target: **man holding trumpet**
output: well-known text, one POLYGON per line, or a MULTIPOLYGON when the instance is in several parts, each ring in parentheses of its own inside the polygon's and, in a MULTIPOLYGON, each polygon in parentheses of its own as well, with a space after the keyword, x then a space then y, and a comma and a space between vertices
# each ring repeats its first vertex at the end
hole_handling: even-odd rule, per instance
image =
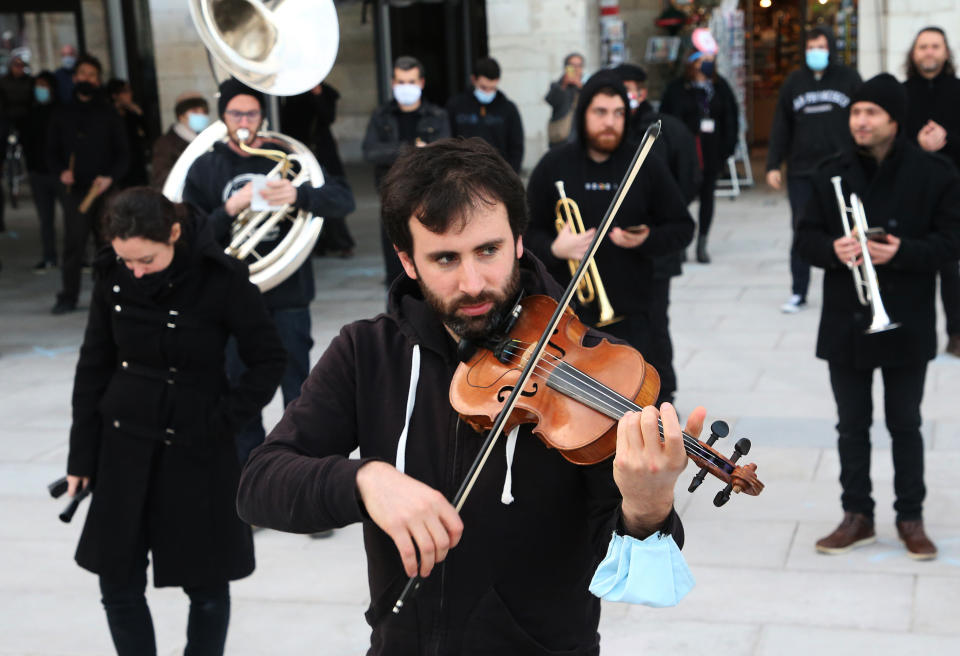
POLYGON ((827 361, 839 418, 837 426, 844 519, 832 533, 816 542, 818 552, 835 555, 876 540, 870 475, 872 402, 871 392, 874 369, 880 368, 883 379, 885 418, 892 442, 897 533, 912 559, 933 559, 938 551, 925 532, 921 513, 925 490, 920 408, 927 364, 936 354, 935 313, 936 271, 960 253, 960 180, 950 162, 938 156, 921 151, 900 129, 907 115, 907 94, 891 74, 882 73, 864 83, 852 98, 849 124, 855 147, 822 162, 811 201, 799 223, 795 246, 800 256, 824 270, 823 307, 815 355, 827 361), (844 230, 848 203, 852 208, 851 191, 864 206, 866 240, 862 242, 854 227, 844 230), (838 193, 830 179, 839 176, 844 204, 838 208, 838 193), (878 321, 885 308, 890 320, 878 321))
MULTIPOLYGON (((602 72, 593 76, 583 87, 574 119, 577 140, 548 151, 532 172, 527 191, 532 220, 523 241, 545 264, 552 275, 564 285, 571 279, 569 261, 578 261, 584 254, 633 157, 634 147, 629 130, 629 98, 618 73, 602 72), (559 197, 557 181, 563 182, 566 196, 577 204, 585 230, 573 230, 557 203, 559 197), (566 224, 558 233, 556 221, 560 217, 566 224)), ((629 193, 625 197, 616 223, 594 258, 601 283, 594 282, 596 301, 581 306, 578 312, 584 321, 628 342, 659 370, 669 363, 669 356, 658 351, 650 317, 653 256, 678 251, 691 243, 694 225, 681 192, 665 163, 656 155, 647 159, 629 193), (601 298, 599 287, 604 288, 613 315, 602 322, 601 298)), ((662 386, 658 403, 672 399, 673 390, 662 386)))

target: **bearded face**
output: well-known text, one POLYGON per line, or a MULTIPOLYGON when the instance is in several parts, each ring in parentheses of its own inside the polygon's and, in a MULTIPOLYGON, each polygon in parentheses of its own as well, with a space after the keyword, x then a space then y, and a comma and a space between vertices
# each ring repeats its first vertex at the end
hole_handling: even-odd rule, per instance
POLYGON ((608 155, 618 148, 623 138, 627 109, 620 94, 609 95, 599 92, 592 99, 586 111, 584 124, 588 149, 603 155, 608 155))

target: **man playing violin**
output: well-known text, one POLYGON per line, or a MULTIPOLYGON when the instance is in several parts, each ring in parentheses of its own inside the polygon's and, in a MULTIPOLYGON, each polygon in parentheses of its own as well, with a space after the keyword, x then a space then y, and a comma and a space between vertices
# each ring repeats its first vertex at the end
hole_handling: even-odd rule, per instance
MULTIPOLYGON (((579 260, 586 250, 631 161, 639 135, 630 134, 628 94, 618 74, 608 70, 595 75, 584 85, 576 112, 577 139, 547 152, 532 172, 527 190, 532 219, 525 236, 530 250, 541 259, 555 278, 564 283, 570 279, 568 260, 579 260), (555 224, 555 207, 558 195, 554 182, 562 179, 569 197, 578 203, 586 231, 578 234, 566 228, 558 233, 555 224)), ((648 158, 624 201, 615 223, 597 252, 596 265, 615 314, 621 319, 601 329, 627 342, 641 353, 663 376, 659 402, 672 401, 677 383, 672 373, 670 341, 660 338, 667 322, 664 310, 654 297, 654 256, 679 252, 691 242, 694 226, 683 195, 665 163, 657 156, 648 158)), ((594 305, 578 308, 585 322, 593 324, 600 318, 594 305)))
MULTIPOLYGON (((253 452, 243 474, 238 497, 238 512, 249 523, 285 531, 307 533, 363 522, 371 601, 366 617, 373 630, 369 654, 598 653, 600 600, 587 589, 611 543, 628 542, 673 555, 648 566, 633 561, 648 583, 670 579, 638 600, 655 605, 673 604, 682 593, 672 576, 686 568, 676 548, 683 543, 683 527, 673 507, 673 488, 686 460, 679 421, 670 404, 629 414, 617 426, 617 456, 592 466, 575 466, 524 428, 498 441, 459 514, 450 502, 484 440, 457 415, 447 400, 461 341, 482 342, 514 307, 519 292, 559 297, 562 291, 536 258, 525 252, 522 235, 528 218, 523 186, 517 175, 492 147, 478 139, 441 141, 402 155, 381 187, 384 222, 405 271, 391 286, 387 313, 343 327, 265 442, 253 452), (410 576, 424 576, 420 588, 395 616, 390 611, 410 576), (657 419, 662 419, 664 439, 661 443, 657 419)), ((699 435, 706 411, 700 407, 688 418, 686 433, 699 435)), ((585 346, 598 344, 601 335, 591 331, 585 346)))

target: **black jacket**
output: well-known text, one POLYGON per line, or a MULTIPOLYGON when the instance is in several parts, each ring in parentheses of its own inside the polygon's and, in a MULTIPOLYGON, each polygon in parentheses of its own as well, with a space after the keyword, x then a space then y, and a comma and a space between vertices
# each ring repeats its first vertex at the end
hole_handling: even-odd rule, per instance
MULTIPOLYGON (((699 164, 697 146, 695 137, 679 119, 667 114, 657 113, 648 102, 643 102, 631 116, 631 138, 638 145, 648 127, 658 119, 661 123, 661 132, 651 151, 651 155, 660 157, 667 166, 685 201, 688 205, 698 196, 702 179, 702 171, 699 164)), ((674 252, 654 257, 654 279, 664 279, 682 274, 682 249, 674 252)))
MULTIPOLYGON (((264 157, 240 155, 223 142, 217 142, 212 150, 197 158, 187 173, 182 199, 206 212, 210 218, 216 240, 226 247, 230 240, 230 229, 234 219, 226 211, 224 205, 228 198, 250 181, 252 174, 268 174, 276 163, 264 157)), ((314 215, 344 217, 356 208, 353 195, 345 179, 325 175, 325 183, 317 189, 305 182, 297 188, 296 208, 310 210, 314 215)), ((311 260, 307 258, 299 270, 280 284, 264 294, 265 303, 270 309, 304 307, 314 298, 315 290, 311 260)), ((258 251, 271 249, 286 233, 281 229, 262 241, 258 251)))
POLYGON ((51 103, 43 104, 35 103, 28 117, 24 123, 24 128, 20 136, 24 151, 27 168, 30 172, 43 174, 54 173, 59 177, 60 171, 53 172, 49 169, 47 157, 47 141, 51 120, 58 105, 51 103))
MULTIPOLYGON (((394 99, 374 110, 369 121, 362 146, 364 159, 375 166, 374 173, 377 186, 399 155, 403 147, 409 144, 400 140, 397 116, 402 112, 394 99)), ((420 107, 415 112, 418 116, 416 131, 417 136, 425 142, 430 143, 450 136, 450 124, 445 110, 423 99, 420 107)))
POLYGON ((298 95, 281 98, 281 126, 284 133, 304 143, 314 154, 321 165, 334 176, 344 176, 345 172, 338 150, 337 143, 329 127, 336 121, 336 106, 340 96, 336 88, 322 81, 322 90, 318 95, 308 91, 298 95))
MULTIPOLYGON (((645 162, 621 207, 613 225, 624 227, 646 224, 650 227, 650 234, 644 243, 636 249, 625 249, 614 245, 607 236, 597 252, 596 263, 612 305, 619 314, 635 314, 645 311, 649 298, 649 285, 653 272, 653 256, 675 252, 685 247, 692 239, 694 224, 682 195, 661 157, 651 156, 645 162)), ((523 241, 546 265, 551 274, 564 285, 571 279, 568 263, 553 256, 549 248, 557 235, 555 224, 555 206, 558 199, 555 181, 564 180, 567 196, 578 203, 586 229, 599 225, 633 157, 636 147, 627 121, 621 146, 604 162, 598 163, 589 158, 581 138, 548 151, 532 172, 527 189, 531 218, 523 241)), ((595 76, 583 87, 575 121, 579 135, 584 134, 584 117, 586 109, 599 88, 608 83, 599 76, 595 76)), ((590 323, 592 308, 584 308, 582 314, 585 321, 590 323)), ((627 98, 624 90, 623 96, 626 106, 627 98)))
POLYGON ((815 191, 796 229, 796 251, 813 265, 824 268, 823 303, 816 354, 819 358, 860 369, 920 363, 936 356, 935 305, 936 272, 940 266, 960 255, 960 179, 951 163, 941 156, 925 153, 910 141, 901 137, 878 169, 873 159, 852 150, 825 163, 814 181, 815 191), (880 226, 903 241, 891 262, 876 267, 881 299, 892 321, 902 323, 900 328, 871 335, 863 335, 871 320, 870 307, 858 304, 851 271, 835 257, 833 242, 843 234, 838 205, 829 177, 841 175, 845 198, 853 191, 861 197, 869 226, 880 226))
POLYGON ((916 143, 917 134, 928 120, 933 120, 947 130, 947 144, 938 152, 950 159, 960 169, 960 99, 960 79, 953 75, 947 75, 942 72, 930 81, 918 75, 903 82, 908 95, 908 116, 904 126, 904 134, 916 143))
POLYGON ((83 196, 96 176, 109 176, 116 182, 122 179, 128 167, 129 153, 124 127, 113 107, 96 97, 92 100, 83 102, 75 98, 71 104, 62 104, 56 110, 49 124, 46 148, 48 166, 51 173, 59 177, 60 173, 68 169, 73 157, 74 184, 72 188, 73 192, 83 196))
POLYGON ((519 173, 522 163, 524 150, 524 134, 520 114, 515 104, 499 90, 491 102, 485 105, 476 100, 472 89, 452 97, 447 104, 446 110, 451 122, 452 137, 479 137, 494 146, 515 171, 519 173))
POLYGON ((839 152, 850 143, 849 108, 852 97, 862 81, 856 70, 832 62, 824 71, 822 76, 818 81, 806 64, 789 75, 780 90, 770 137, 766 171, 778 169, 785 160, 789 177, 815 175, 817 161, 839 152))
MULTIPOLYGON (((507 458, 503 439, 495 448, 461 512, 465 529, 461 540, 396 617, 389 612, 407 580, 394 542, 367 517, 358 499, 355 481, 357 469, 371 458, 395 464, 399 437, 403 429, 415 351, 419 354, 419 375, 405 453, 406 473, 452 498, 484 440, 451 409, 447 389, 458 362, 455 345, 413 281, 403 276, 391 288, 388 313, 344 327, 312 371, 299 398, 291 404, 264 444, 253 451, 243 473, 238 498, 239 513, 248 522, 281 530, 305 533, 362 521, 369 576, 371 605, 365 617, 373 628, 371 654, 410 655, 597 654, 600 601, 588 592, 588 583, 605 552, 619 515, 620 494, 612 479, 612 459, 590 467, 575 466, 547 447, 526 428, 520 431, 512 464, 512 505, 501 503, 507 458), (348 457, 359 446, 359 460, 348 457)), ((535 259, 526 254, 521 262, 523 285, 528 292, 558 295, 560 290, 535 259)), ((663 526, 682 545, 682 525, 674 512, 663 526)))
POLYGON ((702 157, 702 166, 705 171, 716 171, 728 157, 732 155, 736 147, 739 134, 739 112, 737 103, 732 91, 725 79, 717 74, 713 80, 713 96, 708 100, 704 90, 681 78, 675 79, 669 83, 664 93, 660 108, 660 112, 678 117, 690 131, 698 138, 702 157), (714 123, 714 132, 703 132, 701 128, 703 119, 712 119, 714 123))
POLYGON ((169 271, 168 286, 155 295, 146 294, 110 248, 103 249, 95 263, 97 278, 75 378, 67 473, 92 477, 92 501, 76 554, 78 564, 110 580, 126 580, 130 572, 144 564, 135 560, 137 546, 144 538, 151 551, 156 586, 209 584, 247 576, 254 568, 251 530, 237 518, 233 502, 240 473, 232 436, 272 398, 285 366, 286 356, 258 291, 248 280, 245 266, 224 254, 200 219, 183 221, 184 232, 169 271), (230 336, 235 337, 247 370, 236 385, 231 388, 224 373, 225 343, 230 336))

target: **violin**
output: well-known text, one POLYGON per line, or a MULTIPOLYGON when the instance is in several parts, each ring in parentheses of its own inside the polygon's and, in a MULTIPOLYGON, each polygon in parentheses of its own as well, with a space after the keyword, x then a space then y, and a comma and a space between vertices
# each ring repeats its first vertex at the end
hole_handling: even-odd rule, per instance
MULTIPOLYGON (((590 348, 583 344, 589 328, 567 307, 510 415, 505 420, 504 432, 522 424, 533 424, 532 430, 546 446, 556 449, 566 460, 581 465, 595 464, 615 455, 618 420, 628 413, 653 404, 658 396, 660 381, 656 370, 632 347, 603 340, 590 348)), ((514 319, 506 335, 484 347, 477 347, 469 358, 458 366, 450 386, 449 396, 452 407, 477 431, 489 430, 500 413, 547 322, 558 305, 551 297, 538 295, 524 298, 513 311, 514 319)), ((730 498, 730 492, 758 495, 764 487, 756 475, 757 464, 737 465, 736 460, 750 451, 750 440, 739 439, 733 456, 729 460, 711 446, 728 432, 725 422, 715 422, 707 444, 684 432, 683 439, 686 453, 701 469, 688 490, 694 491, 709 473, 728 485, 713 501, 720 507, 730 498)), ((664 427, 659 423, 662 440, 664 427)))

